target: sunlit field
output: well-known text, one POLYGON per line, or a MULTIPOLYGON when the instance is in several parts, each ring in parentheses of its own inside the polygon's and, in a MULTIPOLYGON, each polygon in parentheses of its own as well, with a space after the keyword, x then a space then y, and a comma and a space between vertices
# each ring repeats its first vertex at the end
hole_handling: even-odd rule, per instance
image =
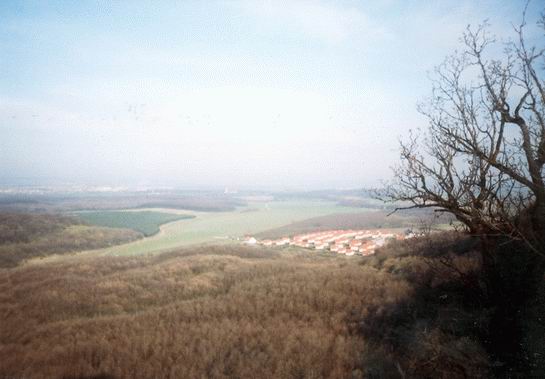
POLYGON ((178 210, 159 209, 163 212, 169 212, 195 215, 195 218, 182 220, 163 225, 159 233, 148 238, 131 243, 91 252, 100 255, 124 255, 150 253, 190 245, 202 243, 228 243, 239 237, 279 227, 310 218, 320 216, 337 213, 361 213, 367 210, 360 208, 339 206, 334 202, 298 200, 291 201, 251 202, 245 207, 238 208, 234 211, 222 212, 201 212, 178 210))

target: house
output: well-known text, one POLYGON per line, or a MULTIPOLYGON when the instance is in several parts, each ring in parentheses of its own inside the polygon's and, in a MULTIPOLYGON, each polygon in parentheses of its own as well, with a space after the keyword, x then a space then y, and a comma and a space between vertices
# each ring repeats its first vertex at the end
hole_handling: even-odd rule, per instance
POLYGON ((271 246, 273 245, 273 241, 271 240, 263 240, 262 244, 265 246, 271 246))
POLYGON ((274 240, 265 240, 259 241, 252 237, 246 237, 243 242, 250 245, 257 244, 261 244, 265 246, 285 246, 289 245, 294 246, 317 250, 326 250, 350 256, 357 253, 365 256, 374 254, 376 248, 385 244, 392 239, 404 239, 410 235, 402 235, 389 230, 384 229, 382 230, 335 230, 310 233, 293 236, 293 238, 285 237, 274 240))
POLYGON ((253 245, 257 244, 257 242, 256 238, 252 237, 247 238, 244 242, 244 243, 249 245, 253 245))

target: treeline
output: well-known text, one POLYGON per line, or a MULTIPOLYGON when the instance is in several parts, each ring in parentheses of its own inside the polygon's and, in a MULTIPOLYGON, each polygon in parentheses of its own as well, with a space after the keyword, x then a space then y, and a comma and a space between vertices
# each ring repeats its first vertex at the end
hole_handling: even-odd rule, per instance
POLYGON ((101 248, 133 241, 142 237, 141 233, 128 229, 117 229, 85 225, 82 220, 72 217, 50 214, 0 213, 0 268, 13 267, 28 259, 47 256, 53 254, 61 254, 85 250, 101 248))
POLYGON ((58 232, 71 225, 82 223, 75 218, 63 216, 47 214, 34 214, 7 212, 5 213, 0 213, 0 244, 17 243, 27 243, 42 236, 53 233, 58 232))
POLYGON ((222 193, 211 192, 191 193, 169 191, 165 192, 132 192, 91 194, 67 193, 63 195, 55 194, 0 194, 0 210, 7 212, 54 212, 58 213, 79 210, 110 210, 134 208, 166 208, 183 209, 208 212, 230 211, 246 203, 241 200, 222 193))

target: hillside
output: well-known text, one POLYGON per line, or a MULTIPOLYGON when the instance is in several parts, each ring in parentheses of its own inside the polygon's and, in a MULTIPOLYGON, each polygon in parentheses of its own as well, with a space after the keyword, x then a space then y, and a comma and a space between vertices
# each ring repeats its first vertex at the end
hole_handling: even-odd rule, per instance
POLYGON ((404 229, 408 228, 417 229, 428 225, 431 227, 451 223, 451 218, 443 215, 439 217, 430 212, 401 212, 393 214, 383 211, 365 211, 367 212, 343 213, 337 213, 323 216, 315 217, 300 221, 291 223, 281 227, 272 229, 256 234, 256 237, 264 239, 272 239, 299 234, 320 231, 336 229, 379 229, 384 228, 391 229, 395 228, 404 229))
POLYGON ((459 296, 465 297, 460 272, 470 281, 479 269, 478 261, 471 252, 472 242, 446 235, 432 245, 445 253, 455 270, 441 264, 441 259, 421 256, 430 242, 394 246, 369 259, 340 257, 294 250, 276 250, 234 246, 190 248, 154 256, 84 258, 0 271, 0 356, 0 376, 34 378, 103 376, 109 378, 224 377, 296 378, 301 377, 434 377, 455 378, 484 376, 491 366, 485 349, 478 337, 486 328, 486 310, 477 311, 469 298, 463 307, 459 296))
POLYGON ((87 225, 77 218, 51 214, 0 213, 0 267, 13 267, 28 259, 55 254, 61 254, 85 250, 101 248, 125 243, 142 238, 142 234, 136 231, 128 229, 117 229, 87 225))

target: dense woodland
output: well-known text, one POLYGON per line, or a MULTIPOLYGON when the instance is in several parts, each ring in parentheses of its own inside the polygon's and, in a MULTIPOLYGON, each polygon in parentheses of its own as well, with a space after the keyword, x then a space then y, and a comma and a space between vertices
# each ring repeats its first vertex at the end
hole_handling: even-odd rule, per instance
POLYGON ((385 248, 372 258, 347 258, 313 252, 236 247, 197 247, 154 256, 81 258, 0 271, 0 356, 0 377, 39 378, 66 377, 148 378, 209 377, 313 378, 330 377, 377 378, 388 377, 459 378, 507 375, 526 377, 539 373, 540 332, 535 325, 523 324, 498 332, 494 306, 484 303, 485 298, 478 288, 480 263, 474 240, 447 233, 400 243, 385 248), (515 338, 523 347, 519 354, 499 355, 498 344, 515 338))
POLYGON ((118 378, 236 377, 291 378, 347 377, 364 378, 456 378, 500 376, 539 377, 545 368, 541 352, 545 330, 539 319, 545 310, 544 302, 524 303, 524 283, 506 274, 503 303, 491 302, 484 286, 478 240, 451 232, 443 232, 395 243, 382 248, 374 257, 360 258, 288 249, 267 249, 236 246, 188 248, 155 256, 119 257, 74 256, 69 259, 0 270, 0 375, 7 378, 95 377, 118 378), (524 314, 513 317, 523 304, 524 314))
MULTIPOLYGON (((83 259, 76 262, 30 266, 1 273, 0 318, 5 321, 0 328, 1 373, 7 377, 49 378, 103 375, 128 378, 135 377, 361 377, 372 371, 397 373, 395 358, 401 360, 366 337, 363 322, 369 316, 386 316, 414 293, 414 286, 402 277, 370 266, 317 255, 292 255, 269 251, 237 247, 188 250, 152 257, 83 259)), ((477 345, 473 366, 461 361, 457 363, 473 372, 484 370, 486 359, 477 345)), ((403 362, 402 370, 419 369, 408 360, 403 362)))
POLYGON ((100 248, 129 242, 143 237, 142 233, 128 229, 119 229, 91 226, 74 217, 50 214, 6 213, 0 213, 0 267, 13 267, 28 259, 43 257, 53 254, 60 254, 100 248))

